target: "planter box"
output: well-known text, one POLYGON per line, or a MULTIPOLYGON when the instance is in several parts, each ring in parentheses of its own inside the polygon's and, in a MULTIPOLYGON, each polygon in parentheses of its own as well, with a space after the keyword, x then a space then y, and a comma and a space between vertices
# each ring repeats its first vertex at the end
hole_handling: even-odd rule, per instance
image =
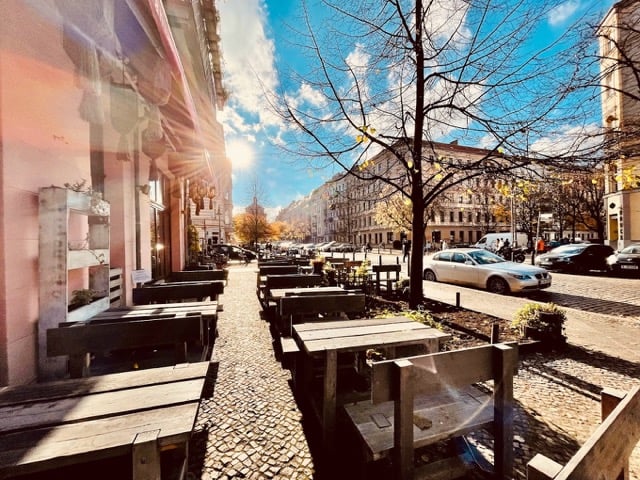
POLYGON ((81 306, 68 312, 67 318, 67 322, 84 321, 94 316, 99 313, 104 311, 108 309, 110 305, 110 301, 109 297, 104 297, 94 301, 90 304, 81 306))

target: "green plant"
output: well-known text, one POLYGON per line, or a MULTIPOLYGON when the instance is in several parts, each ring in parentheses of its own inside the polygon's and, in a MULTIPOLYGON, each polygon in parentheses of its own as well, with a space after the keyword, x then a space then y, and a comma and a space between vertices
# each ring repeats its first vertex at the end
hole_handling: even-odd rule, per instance
POLYGON ((413 320, 428 326, 434 328, 441 330, 442 329, 442 325, 434 319, 430 313, 425 310, 411 310, 400 313, 403 315, 413 320))
POLYGON ((368 277, 369 272, 369 268, 371 264, 370 260, 363 260, 361 264, 358 267, 355 272, 355 277, 362 280, 367 279, 368 277))
POLYGON ((72 296, 71 303, 77 305, 86 305, 90 304, 93 300, 97 292, 91 289, 80 289, 72 291, 72 296))
POLYGON ((512 328, 524 332, 525 326, 537 330, 544 333, 562 333, 566 319, 566 314, 564 310, 560 308, 555 304, 551 303, 542 304, 538 303, 527 303, 517 311, 511 324, 512 328))

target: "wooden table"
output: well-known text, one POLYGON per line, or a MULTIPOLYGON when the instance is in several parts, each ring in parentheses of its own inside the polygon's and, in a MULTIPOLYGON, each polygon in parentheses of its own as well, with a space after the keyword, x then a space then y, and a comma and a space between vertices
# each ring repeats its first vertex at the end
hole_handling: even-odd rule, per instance
POLYGON ((301 296, 313 295, 336 294, 347 294, 349 291, 337 286, 318 286, 316 287, 298 287, 275 289, 270 290, 270 295, 271 299, 277 302, 279 299, 285 296, 294 296, 292 295, 301 296))
MULTIPOLYGON (((146 370, 14 387, 0 388, 0 478, 31 473, 39 474, 43 478, 51 478, 56 470, 90 462, 121 459, 131 455, 133 479, 160 478, 161 455, 179 459, 182 474, 177 477, 182 479, 186 470, 188 444, 195 422, 200 400, 205 392, 206 380, 212 366, 208 361, 146 370)), ((118 473, 114 471, 113 478, 118 478, 118 473)))
MULTIPOLYGON (((438 352, 441 343, 449 339, 450 335, 405 317, 391 317, 393 318, 348 320, 295 324, 293 328, 293 337, 301 350, 300 358, 302 365, 295 387, 304 395, 310 391, 313 358, 324 358, 322 395, 320 407, 315 410, 321 423, 326 451, 331 455, 331 448, 335 444, 336 414, 338 405, 337 392, 338 354, 346 352, 365 352, 369 349, 385 349, 388 358, 395 357, 395 347, 415 345, 425 345, 428 353, 438 352)), ((312 407, 315 407, 316 399, 310 398, 312 407)))

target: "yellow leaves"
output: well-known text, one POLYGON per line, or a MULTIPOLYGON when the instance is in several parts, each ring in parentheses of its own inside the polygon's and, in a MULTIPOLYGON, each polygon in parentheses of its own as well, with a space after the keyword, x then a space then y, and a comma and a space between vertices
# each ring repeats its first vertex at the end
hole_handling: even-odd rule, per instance
POLYGON ((375 165, 375 162, 369 159, 366 159, 362 164, 358 165, 358 171, 362 171, 366 169, 375 165))
POLYGON ((437 180, 440 180, 444 178, 443 174, 439 173, 437 174, 436 174, 434 178, 437 180))
POLYGON ((592 184, 596 185, 598 182, 598 180, 594 178, 592 178, 591 181, 592 184))
POLYGON ((412 160, 408 160, 407 163, 407 167, 410 169, 412 169, 414 165, 414 162, 412 160))
POLYGON ((365 125, 362 126, 357 128, 359 129, 358 130, 364 133, 356 136, 356 139, 357 143, 365 143, 371 140, 370 139, 369 137, 374 135, 376 133, 376 129, 372 127, 365 125))

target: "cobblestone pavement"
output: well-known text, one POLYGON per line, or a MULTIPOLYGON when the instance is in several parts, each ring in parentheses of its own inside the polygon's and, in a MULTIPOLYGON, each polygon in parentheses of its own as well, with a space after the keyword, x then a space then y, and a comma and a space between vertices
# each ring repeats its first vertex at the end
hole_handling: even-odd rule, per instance
MULTIPOLYGON (((289 371, 283 370, 275 358, 268 324, 260 317, 260 308, 255 293, 256 263, 248 266, 231 266, 229 283, 221 299, 224 305, 218 324, 219 335, 214 350, 214 358, 219 364, 213 397, 202 401, 190 452, 189 479, 321 479, 322 463, 312 452, 316 433, 307 425, 291 391, 289 371)), ((602 388, 609 387, 627 390, 640 380, 639 349, 619 359, 615 338, 609 342, 574 340, 569 332, 570 347, 562 352, 535 353, 522 356, 518 373, 514 381, 514 393, 517 404, 515 414, 515 479, 525 479, 526 463, 537 453, 542 453, 560 463, 566 463, 598 425, 600 416, 599 395, 602 388)), ((640 479, 640 449, 636 448, 631 460, 631 478, 640 479)), ((487 452, 487 439, 480 435, 471 438, 482 453, 487 452)), ((379 468, 370 478, 385 478, 385 468, 379 468)), ((472 296, 464 293, 462 307, 470 308, 465 302, 472 296)), ((637 325, 625 323, 625 328, 637 329, 637 325)))

